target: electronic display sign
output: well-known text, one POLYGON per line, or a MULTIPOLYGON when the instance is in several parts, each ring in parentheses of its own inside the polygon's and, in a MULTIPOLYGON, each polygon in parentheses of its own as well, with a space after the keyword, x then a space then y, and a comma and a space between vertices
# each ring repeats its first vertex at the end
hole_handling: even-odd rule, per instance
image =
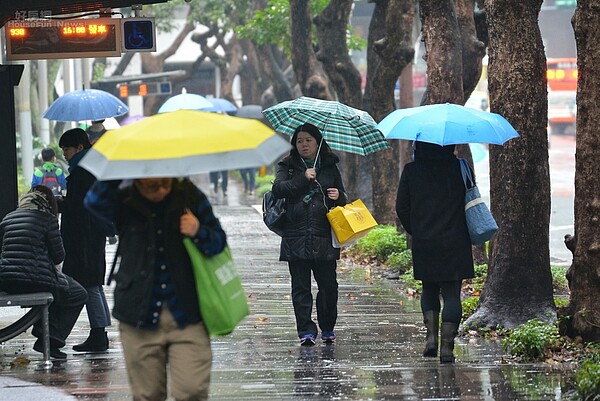
POLYGON ((119 97, 126 98, 130 96, 141 96, 164 95, 168 95, 172 93, 172 89, 171 82, 167 81, 162 82, 145 82, 135 83, 121 84, 118 86, 119 90, 119 97))
POLYGON ((96 19, 28 20, 13 20, 8 22, 5 27, 7 60, 54 59, 98 57, 116 57, 121 56, 121 20, 110 18, 94 18, 96 19))

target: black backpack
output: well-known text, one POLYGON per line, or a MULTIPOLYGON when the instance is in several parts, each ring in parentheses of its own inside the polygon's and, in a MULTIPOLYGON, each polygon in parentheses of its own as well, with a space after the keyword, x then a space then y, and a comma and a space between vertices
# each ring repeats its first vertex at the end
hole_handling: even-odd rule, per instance
POLYGON ((43 176, 41 184, 51 189, 55 196, 61 196, 59 181, 58 183, 58 178, 56 172, 56 168, 49 171, 42 168, 43 176))

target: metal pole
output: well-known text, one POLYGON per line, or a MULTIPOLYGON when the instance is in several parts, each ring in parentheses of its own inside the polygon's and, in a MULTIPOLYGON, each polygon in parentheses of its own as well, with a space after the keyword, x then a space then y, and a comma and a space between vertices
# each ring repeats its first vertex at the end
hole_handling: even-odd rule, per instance
POLYGON ((39 99, 40 121, 40 138, 45 146, 50 143, 49 120, 43 118, 43 113, 47 110, 48 106, 48 83, 47 60, 38 60, 38 87, 39 99))

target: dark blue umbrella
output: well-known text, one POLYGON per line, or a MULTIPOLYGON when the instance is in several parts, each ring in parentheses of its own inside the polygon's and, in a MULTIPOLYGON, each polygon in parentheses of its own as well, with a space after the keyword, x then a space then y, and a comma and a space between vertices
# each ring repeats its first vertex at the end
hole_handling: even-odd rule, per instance
POLYGON ((128 112, 128 108, 123 102, 113 95, 105 91, 93 89, 83 89, 67 93, 57 99, 50 106, 44 113, 43 117, 49 120, 62 121, 67 122, 72 121, 99 120, 122 115, 128 112))

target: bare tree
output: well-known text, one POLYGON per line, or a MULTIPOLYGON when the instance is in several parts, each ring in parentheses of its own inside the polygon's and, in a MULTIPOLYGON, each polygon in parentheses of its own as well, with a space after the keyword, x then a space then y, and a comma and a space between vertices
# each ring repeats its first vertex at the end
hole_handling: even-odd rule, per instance
POLYGON ((600 294, 600 239, 598 225, 600 218, 600 201, 598 197, 600 190, 600 139, 597 128, 597 122, 600 116, 600 105, 597 94, 600 88, 600 46, 598 39, 600 32, 600 0, 579 0, 573 20, 577 48, 579 77, 577 85, 576 159, 575 186, 575 235, 570 241, 570 248, 573 252, 573 263, 567 274, 571 295, 568 315, 572 316, 570 324, 572 334, 581 336, 585 341, 600 341, 600 308, 598 302, 600 294))
POLYGON ((490 244, 491 254, 487 280, 477 310, 464 324, 473 327, 500 327, 512 328, 533 318, 554 322, 556 316, 553 296, 549 254, 550 184, 549 178, 547 124, 546 61, 538 21, 542 0, 486 0, 485 5, 489 35, 489 71, 488 81, 491 109, 507 118, 520 134, 520 138, 509 141, 503 146, 490 145, 490 180, 491 210, 501 228, 490 244))

